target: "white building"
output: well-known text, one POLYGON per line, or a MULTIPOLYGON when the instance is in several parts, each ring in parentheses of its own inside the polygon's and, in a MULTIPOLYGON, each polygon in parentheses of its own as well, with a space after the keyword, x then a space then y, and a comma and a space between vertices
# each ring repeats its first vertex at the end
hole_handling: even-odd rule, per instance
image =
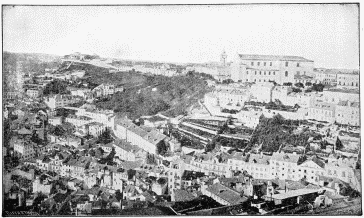
POLYGON ((325 121, 330 123, 334 123, 335 121, 335 111, 336 105, 331 103, 317 101, 313 103, 309 109, 308 114, 308 119, 312 119, 320 121, 325 121))
POLYGON ((72 96, 70 95, 60 95, 58 94, 56 95, 45 97, 44 102, 47 106, 53 110, 60 107, 64 107, 74 103, 76 103, 82 100, 81 98, 72 96))
POLYGON ((114 133, 118 138, 123 139, 129 142, 133 145, 136 145, 149 153, 153 154, 157 154, 157 145, 160 143, 165 143, 165 139, 169 138, 158 131, 154 129, 150 128, 142 128, 136 125, 129 120, 125 118, 120 118, 115 121, 115 125, 113 129, 114 133))
POLYGON ((48 123, 54 126, 59 125, 63 124, 62 123, 62 117, 60 116, 57 116, 53 117, 49 117, 48 119, 48 123))
POLYGON ((323 93, 322 100, 329 103, 337 104, 342 101, 348 101, 355 102, 359 102, 360 97, 359 92, 358 90, 338 89, 331 89, 327 90, 323 90, 323 93))
POLYGON ((337 75, 337 87, 340 88, 353 88, 358 89, 359 87, 359 73, 341 73, 337 75))
POLYGON ((314 62, 303 57, 291 56, 260 55, 239 54, 236 60, 233 64, 231 75, 231 77, 234 81, 251 82, 265 82, 274 81, 279 84, 282 84, 288 82, 295 83, 294 75, 299 74, 306 75, 310 75, 312 74, 314 62))
POLYGON ((66 117, 65 121, 74 125, 75 126, 82 126, 90 123, 94 120, 92 118, 85 116, 69 115, 70 116, 66 117))
POLYGON ((29 89, 26 91, 26 95, 30 97, 31 98, 38 98, 42 93, 43 92, 39 89, 33 88, 34 89, 29 89))
POLYGON ((92 123, 89 123, 85 125, 87 129, 89 134, 95 137, 98 137, 99 136, 106 130, 107 126, 102 124, 103 123, 94 122, 90 122, 92 123))
POLYGON ((298 175, 299 168, 298 167, 298 163, 300 156, 294 153, 293 154, 281 152, 274 152, 271 158, 270 164, 271 168, 271 174, 272 178, 277 178, 283 180, 292 180, 296 181, 300 179, 298 175))
POLYGON ((353 126, 360 126, 360 106, 359 102, 353 102, 345 101, 341 101, 336 105, 336 109, 335 118, 336 122, 340 124, 345 124, 353 126))
POLYGON ((14 142, 14 150, 15 154, 19 156, 20 158, 20 159, 24 160, 29 159, 34 157, 35 155, 34 147, 32 143, 27 143, 23 140, 19 139, 15 139, 14 142))
POLYGON ((251 86, 250 92, 253 97, 252 101, 253 100, 259 102, 263 102, 267 103, 271 101, 272 99, 272 92, 274 85, 273 83, 267 82, 260 82, 262 83, 257 83, 251 86))

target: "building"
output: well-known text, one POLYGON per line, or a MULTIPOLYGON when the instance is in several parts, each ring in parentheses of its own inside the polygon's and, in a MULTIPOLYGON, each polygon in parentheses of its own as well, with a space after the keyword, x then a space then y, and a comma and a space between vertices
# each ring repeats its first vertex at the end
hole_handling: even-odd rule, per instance
MULTIPOLYGON (((216 90, 214 94, 217 98, 217 103, 220 107, 227 108, 234 108, 239 109, 243 106, 245 102, 250 100, 250 94, 249 89, 245 87, 243 88, 238 88, 238 87, 233 89, 229 88, 220 88, 216 90)), ((211 96, 207 96, 208 99, 211 96)))
POLYGON ((243 196, 238 192, 223 185, 218 183, 216 183, 212 185, 202 189, 202 194, 203 194, 210 197, 219 203, 223 205, 229 206, 234 205, 240 204, 246 202, 248 198, 244 196, 243 196))
POLYGON ((341 101, 336 105, 335 121, 340 124, 345 124, 353 126, 360 126, 360 104, 359 102, 341 101))
POLYGON ((50 97, 45 97, 44 102, 47 106, 53 110, 57 108, 68 106, 68 105, 76 103, 82 100, 81 98, 72 96, 73 95, 62 95, 56 94, 58 95, 48 96, 50 97))
POLYGON ((112 84, 101 84, 93 89, 92 92, 94 93, 96 97, 100 97, 105 96, 112 95, 118 92, 122 92, 124 90, 122 86, 116 86, 112 84))
POLYGON ((152 128, 143 128, 136 125, 130 120, 124 118, 120 118, 115 121, 115 125, 113 129, 114 133, 119 139, 123 139, 129 142, 133 145, 137 145, 137 146, 151 154, 157 154, 157 147, 159 144, 166 143, 165 140, 169 140, 169 138, 158 131, 152 128))
POLYGON ((41 96, 42 92, 42 90, 34 88, 30 89, 29 88, 26 92, 26 95, 30 97, 31 98, 39 98, 37 97, 41 96))
POLYGON ((271 174, 272 178, 277 178, 283 180, 292 180, 296 181, 300 179, 300 176, 298 176, 298 164, 300 157, 300 156, 295 153, 291 154, 290 153, 278 152, 274 152, 271 158, 270 162, 271 170, 271 174))
POLYGON ((71 95, 73 96, 77 96, 81 97, 85 99, 91 98, 93 96, 89 95, 92 93, 90 89, 84 88, 70 88, 71 95))
POLYGON ((21 158, 20 159, 24 160, 33 158, 35 156, 34 145, 33 143, 24 141, 25 140, 19 139, 15 139, 13 140, 12 140, 14 147, 14 151, 16 155, 19 155, 17 156, 21 158))
POLYGON ((292 92, 292 88, 287 86, 275 86, 273 90, 272 91, 272 100, 273 102, 278 101, 284 105, 293 106, 298 105, 303 108, 309 108, 317 95, 314 93, 308 93, 300 92, 298 93, 292 92))
POLYGON ((337 87, 340 88, 352 88, 359 89, 359 73, 339 73, 337 76, 337 87))
POLYGON ((316 68, 315 67, 314 72, 315 83, 320 83, 326 85, 335 86, 337 83, 337 72, 329 69, 321 68, 316 68))
POLYGON ((320 176, 324 175, 325 171, 325 163, 317 158, 318 157, 313 157, 299 164, 298 168, 298 172, 296 172, 296 174, 298 177, 298 179, 304 179, 308 182, 310 183, 317 184, 320 176))
POLYGON ((306 83, 311 83, 311 84, 315 83, 315 79, 312 77, 307 75, 303 75, 298 74, 294 75, 294 81, 295 79, 294 83, 301 83, 305 85, 306 87, 306 83))
POLYGON ((323 94, 321 99, 322 101, 334 104, 337 104, 342 101, 358 102, 360 101, 359 90, 350 89, 352 90, 346 89, 336 89, 338 88, 334 89, 323 90, 322 94, 323 94))
POLYGON ((48 123, 54 126, 59 125, 63 124, 62 123, 62 117, 60 116, 52 116, 54 117, 49 117, 48 119, 48 123))
POLYGON ((95 137, 96 137, 100 136, 106 129, 108 127, 103 124, 98 122, 92 122, 90 123, 89 123, 85 125, 88 133, 89 134, 95 137))
POLYGON ((134 145, 133 145, 125 140, 116 140, 114 144, 113 142, 113 146, 115 149, 115 156, 118 156, 121 160, 128 161, 134 161, 138 158, 138 154, 141 149, 138 146, 134 145))
POLYGON ((72 115, 73 114, 66 116, 65 122, 67 122, 73 124, 75 126, 82 126, 90 123, 94 120, 91 118, 86 116, 82 116, 72 115))
POLYGON ((293 83, 295 82, 294 75, 310 75, 312 74, 314 62, 305 58, 296 56, 286 56, 262 55, 238 54, 237 60, 233 64, 231 73, 231 77, 234 81, 251 82, 266 82, 273 81, 279 84, 281 84, 289 82, 293 83))
POLYGON ((105 124, 108 127, 113 128, 114 126, 114 122, 115 116, 113 111, 111 110, 101 110, 97 109, 95 105, 87 104, 86 104, 78 108, 72 108, 77 111, 75 115, 77 116, 84 117, 82 116, 86 117, 91 118, 93 121, 105 124))
POLYGON ((253 96, 252 99, 253 101, 269 103, 272 99, 272 91, 274 87, 274 84, 269 82, 259 82, 257 83, 252 85, 250 91, 251 95, 253 96))
POLYGON ((316 101, 311 106, 308 111, 308 119, 312 119, 320 121, 326 121, 324 122, 334 123, 335 121, 335 111, 336 105, 331 103, 316 101))

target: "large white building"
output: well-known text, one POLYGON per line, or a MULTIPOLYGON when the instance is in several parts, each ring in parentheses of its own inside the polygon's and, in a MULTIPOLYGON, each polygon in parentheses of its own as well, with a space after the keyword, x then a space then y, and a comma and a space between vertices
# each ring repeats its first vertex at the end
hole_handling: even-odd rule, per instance
POLYGON ((358 89, 359 87, 359 73, 341 73, 337 75, 337 87, 340 88, 354 88, 358 89))
POLYGON ((259 82, 257 83, 252 85, 250 89, 250 94, 251 92, 252 99, 258 102, 263 102, 267 103, 271 101, 272 99, 272 92, 274 85, 273 83, 267 82, 259 82))
POLYGON ((81 98, 69 95, 62 95, 56 94, 58 95, 49 96, 44 99, 45 104, 50 108, 53 110, 57 108, 64 107, 74 103, 78 102, 82 100, 81 98))
POLYGON ((337 104, 342 101, 346 101, 359 102, 360 96, 359 97, 359 92, 358 90, 338 89, 330 89, 326 90, 323 90, 323 93, 322 100, 329 103, 337 104))
POLYGON ((164 142, 170 138, 162 134, 158 131, 154 129, 150 128, 143 128, 136 125, 130 120, 124 118, 120 118, 115 120, 115 124, 113 128, 114 133, 119 139, 123 139, 129 142, 133 145, 136 145, 149 153, 153 154, 157 154, 157 145, 164 142))
POLYGON ((272 100, 273 102, 277 100, 278 100, 284 105, 294 106, 296 104, 304 108, 309 108, 313 101, 314 101, 316 94, 314 93, 303 93, 305 92, 296 93, 292 92, 292 88, 291 87, 283 86, 275 86, 272 92, 272 100))
POLYGON ((354 126, 360 126, 360 106, 359 102, 341 101, 336 105, 336 109, 335 118, 337 123, 342 124, 346 124, 354 126))
POLYGON ((312 119, 320 121, 325 121, 330 123, 334 123, 335 119, 335 113, 336 105, 332 103, 323 102, 319 101, 315 101, 309 109, 308 114, 308 119, 312 119))
POLYGON ((295 82, 294 75, 312 75, 314 63, 312 60, 309 60, 302 57, 294 56, 286 56, 264 55, 259 55, 239 54, 236 61, 232 65, 231 77, 234 81, 251 82, 263 82, 274 81, 279 84, 281 84, 289 82, 293 83, 295 82))

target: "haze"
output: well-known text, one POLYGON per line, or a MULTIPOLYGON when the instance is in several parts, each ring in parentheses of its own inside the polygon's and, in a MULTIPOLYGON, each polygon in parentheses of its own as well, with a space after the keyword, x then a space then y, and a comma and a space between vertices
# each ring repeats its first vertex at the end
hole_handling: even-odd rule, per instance
POLYGON ((124 59, 145 60, 173 62, 201 62, 218 61, 222 51, 226 50, 230 62, 237 53, 257 54, 292 55, 301 56, 314 60, 316 67, 359 69, 359 49, 358 6, 354 4, 338 5, 340 4, 282 5, 272 4, 270 5, 259 5, 189 6, 37 6, 3 6, 3 41, 4 51, 42 53, 63 55, 78 51, 85 53, 95 53, 103 57, 112 57, 124 59))

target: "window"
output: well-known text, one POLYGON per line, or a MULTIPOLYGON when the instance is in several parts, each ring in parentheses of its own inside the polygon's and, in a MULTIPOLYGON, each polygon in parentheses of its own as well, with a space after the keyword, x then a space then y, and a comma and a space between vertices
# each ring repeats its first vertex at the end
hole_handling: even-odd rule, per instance
POLYGON ((266 66, 266 62, 264 62, 264 66, 266 66))
POLYGON ((301 64, 297 63, 297 67, 300 67, 300 65, 301 64))
POLYGON ((275 72, 273 72, 273 75, 275 75, 275 72))
POLYGON ((259 74, 261 75, 262 73, 260 70, 259 74))
POLYGON ((272 62, 270 62, 270 66, 272 66, 272 62))
POLYGON ((285 77, 288 77, 288 71, 285 71, 285 77))
POLYGON ((257 75, 257 71, 255 71, 255 75, 257 75))
POLYGON ((257 65, 260 66, 260 62, 257 62, 257 65))
POLYGON ((266 75, 266 71, 264 71, 264 75, 266 75))
POLYGON ((268 75, 271 75, 271 72, 269 71, 268 75))
POLYGON ((285 66, 288 67, 288 62, 285 62, 285 66))

